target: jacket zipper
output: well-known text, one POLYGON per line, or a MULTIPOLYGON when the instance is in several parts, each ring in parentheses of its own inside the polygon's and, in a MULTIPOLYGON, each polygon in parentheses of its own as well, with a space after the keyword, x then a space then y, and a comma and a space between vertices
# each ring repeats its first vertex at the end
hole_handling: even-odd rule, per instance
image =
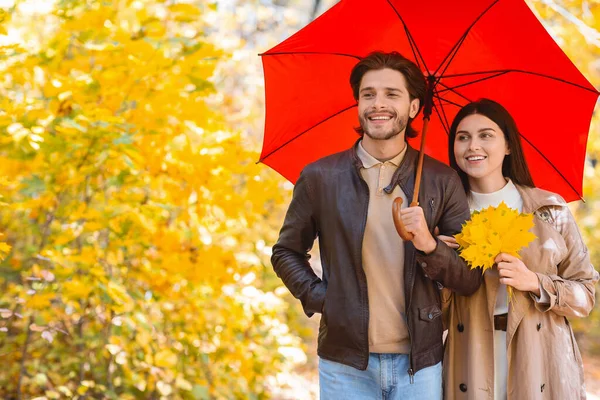
POLYGON ((413 341, 411 331, 411 327, 408 325, 410 320, 410 305, 412 298, 412 292, 414 285, 414 281, 412 272, 415 267, 414 265, 416 261, 415 259, 415 255, 413 254, 411 261, 412 262, 407 265, 412 266, 409 272, 410 292, 408 296, 407 307, 406 311, 407 321, 407 331, 409 336, 409 340, 411 344, 411 347, 409 353, 409 368, 407 372, 410 378, 410 384, 414 384, 413 356, 412 348, 413 346, 413 341))
MULTIPOLYGON (((406 305, 406 315, 407 329, 411 346, 409 353, 409 369, 407 370, 410 380, 410 384, 414 384, 413 356, 412 348, 413 346, 413 341, 411 331, 411 326, 409 325, 410 317, 410 305, 412 298, 412 292, 414 284, 413 273, 415 261, 415 253, 413 253, 410 263, 406 264, 410 268, 407 276, 410 284, 409 289, 409 293, 405 294, 407 298, 406 305)), ((398 182, 398 184, 406 196, 407 193, 406 189, 402 183, 403 182, 398 182)))
MULTIPOLYGON (((362 225, 361 236, 361 242, 359 248, 360 261, 361 269, 360 271, 362 280, 364 283, 364 288, 366 289, 366 293, 363 292, 362 295, 366 302, 366 310, 367 316, 366 320, 363 324, 366 333, 363 338, 365 338, 364 343, 366 351, 366 365, 364 365, 365 369, 368 365, 369 353, 369 340, 368 336, 369 318, 369 304, 367 284, 366 276, 364 272, 364 268, 362 264, 362 248, 368 215, 368 209, 370 197, 370 191, 367 183, 362 177, 359 171, 359 178, 362 184, 366 191, 366 205, 364 211, 364 217, 362 225)), ((361 284, 361 290, 363 289, 361 284)))
MULTIPOLYGON (((409 297, 407 303, 407 308, 406 312, 407 318, 407 326, 410 319, 410 305, 412 298, 412 292, 414 288, 414 284, 413 269, 416 268, 416 258, 414 252, 411 261, 408 265, 413 267, 409 271, 410 292, 409 297)), ((407 372, 409 376, 410 380, 410 384, 414 384, 414 371, 413 366, 412 339, 411 330, 409 326, 408 332, 411 345, 411 349, 409 353, 409 368, 407 372)), ((432 222, 431 220, 433 216, 434 198, 431 198, 429 202, 430 209, 429 218, 426 218, 426 222, 428 227, 430 226, 432 222)))

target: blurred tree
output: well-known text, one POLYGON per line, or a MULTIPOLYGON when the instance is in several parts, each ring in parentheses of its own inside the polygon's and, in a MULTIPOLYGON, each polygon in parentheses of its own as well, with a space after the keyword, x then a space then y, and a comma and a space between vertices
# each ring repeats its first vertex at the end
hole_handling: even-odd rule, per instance
MULTIPOLYGON (((253 163, 257 158, 255 142, 230 124, 227 105, 232 103, 230 95, 215 92, 215 69, 231 56, 218 49, 207 35, 217 25, 215 3, 208 0, 185 3, 155 0, 63 0, 43 19, 44 35, 25 53, 12 52, 1 66, 0 103, 0 192, 6 204, 0 209, 0 229, 14 249, 0 266, 0 351, 4 367, 0 372, 0 397, 5 398, 170 398, 261 398, 269 396, 269 382, 292 361, 304 359, 298 339, 281 320, 287 308, 275 286, 265 291, 262 277, 268 269, 269 246, 276 234, 272 220, 283 200, 280 184, 272 172, 253 163)), ((30 20, 17 9, 15 17, 29 31, 36 32, 30 20)))

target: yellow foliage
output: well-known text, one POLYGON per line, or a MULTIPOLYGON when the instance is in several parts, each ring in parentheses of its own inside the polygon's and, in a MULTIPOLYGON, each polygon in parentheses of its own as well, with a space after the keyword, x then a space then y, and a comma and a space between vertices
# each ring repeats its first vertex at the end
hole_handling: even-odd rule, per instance
POLYGON ((0 352, 7 367, 0 371, 0 398, 14 397, 20 374, 22 398, 73 394, 93 398, 203 398, 230 399, 267 396, 266 379, 287 360, 277 353, 276 338, 299 344, 287 328, 276 332, 265 321, 284 319, 289 310, 268 291, 254 289, 240 278, 254 274, 256 287, 273 286, 266 243, 273 243, 289 191, 282 190, 280 178, 263 166, 256 164, 259 144, 233 127, 230 95, 215 92, 219 64, 230 57, 207 37, 206 13, 215 3, 209 0, 191 2, 75 0, 55 3, 52 13, 32 19, 20 14, 14 19, 25 28, 27 50, 14 46, 0 52, 1 57, 23 51, 0 65, 0 194, 2 199, 0 256, 8 258, 0 265, 0 308, 13 311, 21 317, 0 318, 0 328, 10 328, 10 341, 0 329, 0 352), (41 331, 32 331, 26 356, 20 358, 31 320, 41 331), (48 382, 30 380, 42 371, 48 382), (248 351, 257 346, 274 350, 248 351))
POLYGON ((85 283, 78 280, 68 281, 63 284, 63 296, 68 299, 75 300, 83 300, 87 298, 93 289, 93 286, 85 283))
POLYGON ((157 353, 154 357, 154 362, 156 366, 161 367, 167 368, 171 368, 175 366, 177 362, 177 355, 169 350, 167 349, 163 349, 157 353))
POLYGON ((516 210, 508 208, 502 201, 498 207, 489 207, 473 213, 471 219, 464 224, 461 232, 455 236, 461 256, 473 268, 481 267, 483 272, 492 267, 498 254, 505 253, 518 257, 518 253, 523 247, 527 247, 535 238, 534 234, 528 231, 533 227, 533 214, 520 213, 516 210))
POLYGON ((50 307, 52 299, 56 296, 52 293, 35 293, 26 298, 25 306, 29 309, 36 310, 43 310, 50 307))
MULTIPOLYGON (((0 261, 4 259, 10 251, 12 247, 5 242, 0 242, 0 261)), ((0 233, 0 237, 2 237, 2 236, 0 233)))

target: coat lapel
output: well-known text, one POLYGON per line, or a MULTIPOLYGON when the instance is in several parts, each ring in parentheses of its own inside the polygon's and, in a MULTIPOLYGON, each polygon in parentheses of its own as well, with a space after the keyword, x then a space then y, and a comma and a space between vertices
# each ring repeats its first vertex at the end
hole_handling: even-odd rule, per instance
MULTIPOLYGON (((529 188, 518 185, 516 186, 523 200, 523 213, 534 213, 542 207, 551 206, 562 207, 567 205, 559 196, 554 193, 545 191, 537 188, 529 188)), ((533 303, 529 293, 524 293, 515 289, 513 292, 513 298, 509 300, 509 310, 507 328, 507 346, 510 346, 511 341, 520 323, 533 303)), ((530 249, 527 249, 521 253, 523 261, 526 265, 534 265, 535 259, 529 256, 530 249)), ((532 229, 536 230, 536 226, 532 229)), ((534 215, 534 222, 536 217, 534 215)))

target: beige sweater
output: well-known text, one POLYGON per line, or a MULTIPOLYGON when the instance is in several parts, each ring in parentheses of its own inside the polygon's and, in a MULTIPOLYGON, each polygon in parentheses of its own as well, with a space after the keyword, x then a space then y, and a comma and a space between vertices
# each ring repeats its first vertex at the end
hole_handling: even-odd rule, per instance
POLYGON ((406 148, 391 160, 381 162, 365 151, 361 142, 358 147, 358 155, 363 165, 361 175, 368 185, 370 193, 366 227, 362 247, 362 261, 367 280, 369 307, 369 352, 374 353, 398 353, 409 354, 410 344, 405 315, 404 274, 404 249, 402 240, 395 230, 392 215, 393 200, 398 196, 404 199, 403 207, 407 206, 408 202, 400 187, 396 186, 391 194, 386 194, 383 189, 388 186, 394 173, 405 155, 406 148))

